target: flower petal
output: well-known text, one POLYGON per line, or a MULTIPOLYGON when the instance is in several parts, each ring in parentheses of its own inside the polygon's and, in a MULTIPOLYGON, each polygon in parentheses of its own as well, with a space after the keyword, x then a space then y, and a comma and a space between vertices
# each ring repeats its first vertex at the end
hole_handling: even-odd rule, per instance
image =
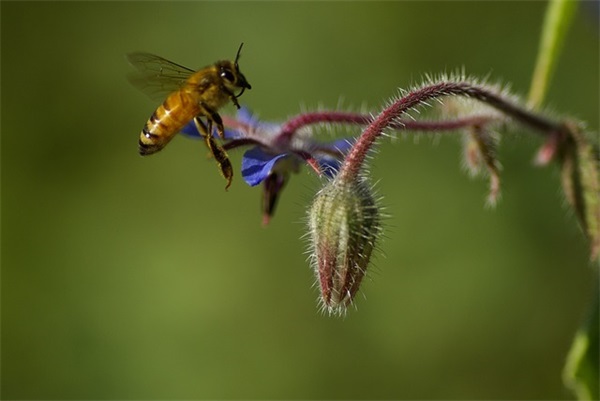
POLYGON ((284 153, 275 155, 269 154, 265 152, 259 147, 253 147, 244 153, 242 161, 242 175, 247 184, 251 186, 255 186, 265 180, 272 171, 274 166, 277 161, 288 156, 288 155, 284 153))
MULTIPOLYGON (((337 158, 331 155, 325 153, 321 153, 317 158, 322 173, 331 178, 336 175, 342 162, 342 158, 337 158)), ((344 156, 352 146, 352 144, 349 140, 345 139, 341 139, 327 145, 325 148, 342 153, 344 156)))
MULTIPOLYGON (((189 123, 184 126, 180 133, 189 138, 194 139, 202 139, 202 135, 201 135, 196 127, 196 125, 192 119, 189 123)), ((234 139, 239 137, 242 135, 238 131, 226 128, 225 127, 224 133, 225 139, 234 139)), ((213 136, 218 138, 218 135, 216 127, 213 127, 213 136)))
POLYGON ((237 112, 237 119, 241 122, 248 125, 252 126, 256 126, 259 122, 257 118, 252 113, 248 107, 242 106, 237 112))
POLYGON ((263 185, 262 212, 263 210, 263 226, 267 225, 274 214, 280 192, 286 184, 289 173, 286 172, 282 173, 273 172, 264 180, 263 185))
POLYGON ((242 123, 250 127, 255 130, 261 130, 265 132, 269 131, 273 131, 278 132, 281 124, 265 122, 261 122, 259 118, 254 114, 252 112, 248 107, 242 106, 237 112, 237 120, 242 123))

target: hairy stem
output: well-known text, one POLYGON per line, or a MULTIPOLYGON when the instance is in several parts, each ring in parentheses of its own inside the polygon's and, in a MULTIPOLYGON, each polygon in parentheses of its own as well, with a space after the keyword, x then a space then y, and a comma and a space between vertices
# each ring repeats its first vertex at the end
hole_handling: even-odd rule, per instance
POLYGON ((282 125, 281 129, 280 138, 282 141, 287 139, 288 140, 302 127, 314 124, 331 122, 338 123, 344 123, 365 124, 369 123, 372 119, 369 115, 345 112, 329 111, 304 113, 292 118, 282 125))
MULTIPOLYGON (((282 125, 280 136, 280 140, 284 141, 289 139, 300 129, 307 126, 323 123, 341 123, 366 125, 373 121, 374 117, 368 114, 353 113, 349 112, 321 111, 301 114, 292 118, 282 125)), ((429 121, 397 121, 392 122, 389 128, 401 130, 428 131, 438 132, 439 131, 449 131, 479 125, 484 125, 498 118, 491 115, 474 115, 451 120, 429 121)))
POLYGON ((423 86, 403 96, 381 112, 366 128, 346 158, 339 173, 340 179, 351 179, 356 177, 368 153, 372 146, 385 129, 392 128, 400 116, 409 110, 425 103, 429 100, 451 95, 468 97, 489 105, 515 120, 536 130, 545 135, 564 130, 563 125, 531 111, 524 106, 517 104, 506 96, 496 92, 492 88, 471 83, 467 81, 452 82, 448 81, 442 81, 423 86))
MULTIPOLYGON (((324 123, 354 124, 365 125, 373 121, 374 117, 368 114, 332 111, 321 111, 301 114, 294 117, 283 124, 277 136, 276 143, 289 143, 298 130, 308 126, 324 123)), ((416 131, 436 133, 478 126, 483 126, 497 120, 498 116, 489 115, 474 115, 447 120, 429 121, 398 120, 391 123, 390 128, 397 130, 416 131)), ((232 139, 223 145, 224 150, 230 150, 241 146, 256 145, 261 145, 260 137, 253 134, 253 127, 232 117, 223 116, 223 121, 226 126, 245 133, 244 137, 232 139)))

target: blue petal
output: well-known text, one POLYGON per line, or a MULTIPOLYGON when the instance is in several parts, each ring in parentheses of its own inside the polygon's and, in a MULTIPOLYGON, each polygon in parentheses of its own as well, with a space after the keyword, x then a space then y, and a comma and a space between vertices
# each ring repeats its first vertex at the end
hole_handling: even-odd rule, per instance
POLYGON ((348 152, 353 145, 354 144, 352 140, 346 139, 339 139, 341 140, 337 140, 329 145, 328 147, 339 151, 345 154, 348 152))
POLYGON ((182 134, 190 138, 194 139, 198 139, 202 138, 202 137, 198 131, 195 124, 193 120, 184 126, 184 128, 179 132, 182 134))
MULTIPOLYGON (((189 138, 194 139, 201 139, 202 137, 197 129, 195 124, 193 120, 192 120, 179 132, 189 138)), ((234 139, 240 137, 240 133, 236 130, 232 130, 226 128, 224 133, 225 139, 234 139)), ((213 136, 218 138, 218 135, 216 127, 213 127, 213 136)))
MULTIPOLYGON (((337 158, 333 157, 329 155, 322 155, 317 158, 320 167, 322 172, 327 176, 331 178, 336 175, 340 167, 342 161, 337 158)), ((345 155, 352 146, 352 143, 345 139, 341 139, 334 142, 327 146, 328 148, 342 152, 345 155)))
POLYGON ((277 161, 288 156, 288 155, 284 153, 275 155, 268 154, 258 147, 253 147, 244 153, 242 161, 242 175, 247 184, 251 186, 255 186, 259 184, 268 177, 277 161))
POLYGON ((248 107, 242 106, 237 112, 237 118, 240 122, 253 126, 257 125, 259 121, 258 120, 252 113, 248 107))
POLYGON ((237 113, 237 120, 242 123, 254 128, 266 131, 278 130, 281 124, 274 123, 262 122, 251 112, 249 108, 242 106, 237 113))

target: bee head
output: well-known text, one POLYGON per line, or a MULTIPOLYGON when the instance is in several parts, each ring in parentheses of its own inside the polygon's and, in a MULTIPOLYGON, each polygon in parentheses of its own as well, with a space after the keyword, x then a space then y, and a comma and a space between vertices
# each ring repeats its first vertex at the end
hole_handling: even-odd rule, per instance
POLYGON ((234 62, 224 61, 219 63, 219 74, 224 83, 227 88, 233 92, 237 89, 242 88, 241 92, 234 97, 239 97, 243 93, 245 89, 251 89, 251 86, 246 79, 244 75, 240 72, 238 62, 240 56, 243 43, 242 43, 239 48, 234 62))

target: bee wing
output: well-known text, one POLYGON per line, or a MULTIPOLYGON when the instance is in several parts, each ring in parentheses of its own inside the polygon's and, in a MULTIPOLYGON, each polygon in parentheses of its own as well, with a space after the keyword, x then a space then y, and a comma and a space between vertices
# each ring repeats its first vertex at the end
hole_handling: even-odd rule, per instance
POLYGON ((190 75, 192 75, 195 71, 165 59, 159 56, 148 53, 140 52, 126 54, 126 58, 136 70, 127 76, 128 80, 136 87, 148 95, 151 99, 162 100, 170 93, 177 90, 183 86, 190 75))

